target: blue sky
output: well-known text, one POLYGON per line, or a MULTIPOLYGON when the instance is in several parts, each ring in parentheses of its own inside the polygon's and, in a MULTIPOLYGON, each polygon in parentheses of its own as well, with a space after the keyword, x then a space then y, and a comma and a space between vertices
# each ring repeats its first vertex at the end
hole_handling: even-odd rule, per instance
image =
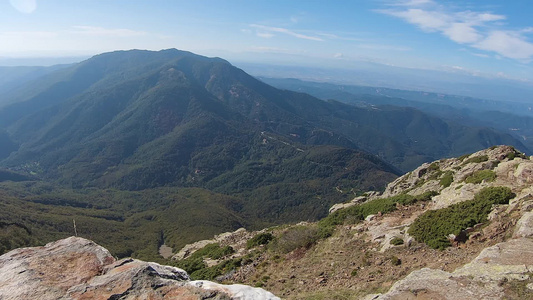
POLYGON ((533 9, 529 1, 515 0, 511 1, 377 0, 318 1, 256 0, 167 0, 136 1, 132 0, 1 0, 0 5, 0 57, 45 56, 81 56, 122 49, 152 49, 176 48, 210 56, 219 56, 232 61, 241 61, 321 67, 349 67, 360 60, 404 67, 442 70, 452 72, 464 72, 478 76, 501 77, 533 82, 533 9))

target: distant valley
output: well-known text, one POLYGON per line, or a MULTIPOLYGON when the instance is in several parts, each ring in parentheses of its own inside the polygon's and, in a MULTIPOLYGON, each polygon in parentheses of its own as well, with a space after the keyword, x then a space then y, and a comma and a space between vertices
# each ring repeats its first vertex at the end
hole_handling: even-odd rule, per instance
POLYGON ((323 100, 334 99, 360 107, 369 107, 379 105, 389 105, 403 107, 411 107, 442 119, 468 126, 479 127, 489 127, 512 135, 523 143, 529 149, 533 149, 533 112, 531 103, 488 100, 461 96, 386 88, 343 85, 317 82, 303 81, 297 79, 265 78, 259 78, 267 83, 279 88, 308 93, 323 100))

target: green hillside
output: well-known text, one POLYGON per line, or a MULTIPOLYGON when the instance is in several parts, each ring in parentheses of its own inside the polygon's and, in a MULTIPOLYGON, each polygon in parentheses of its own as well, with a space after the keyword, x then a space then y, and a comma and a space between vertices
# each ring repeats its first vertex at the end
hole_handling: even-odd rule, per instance
POLYGON ((510 136, 485 128, 474 128, 452 124, 414 109, 385 106, 361 108, 334 101, 327 102, 305 94, 276 89, 254 78, 223 60, 171 49, 157 52, 135 50, 106 53, 38 78, 26 89, 6 100, 10 105, 0 108, 0 143, 2 147, 0 166, 9 170, 7 180, 24 180, 20 183, 6 182, 2 184, 4 234, 18 235, 23 230, 28 233, 27 243, 40 243, 73 234, 73 218, 83 233, 121 256, 156 257, 158 246, 163 243, 174 246, 244 226, 253 228, 324 217, 332 204, 347 201, 364 191, 381 190, 400 174, 424 162, 455 154, 461 154, 496 144, 521 144, 510 136))

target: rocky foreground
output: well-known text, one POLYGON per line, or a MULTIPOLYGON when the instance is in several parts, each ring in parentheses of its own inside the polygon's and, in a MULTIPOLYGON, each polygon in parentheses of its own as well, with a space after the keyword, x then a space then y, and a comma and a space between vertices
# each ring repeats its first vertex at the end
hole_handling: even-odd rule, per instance
MULTIPOLYGON (((331 213, 384 198, 405 194, 416 195, 433 192, 431 200, 408 205, 398 205, 394 211, 369 215, 362 221, 353 223, 347 222, 336 227, 332 236, 311 244, 304 240, 303 246, 289 252, 279 251, 279 243, 289 236, 291 241, 300 238, 317 226, 313 222, 267 229, 277 240, 278 244, 269 244, 259 250, 246 247, 247 240, 262 232, 247 232, 242 230, 217 236, 212 240, 202 241, 186 246, 175 254, 174 259, 183 260, 208 244, 217 243, 223 246, 231 246, 235 251, 232 257, 245 257, 254 251, 260 251, 254 261, 217 279, 227 282, 242 282, 252 285, 259 284, 285 299, 469 299, 533 299, 533 161, 509 146, 498 146, 458 158, 445 159, 425 164, 389 184, 383 194, 371 193, 355 198, 352 202, 332 206, 331 213), (426 212, 445 208, 471 199, 482 190, 490 187, 506 187, 515 194, 508 204, 494 205, 486 220, 470 228, 465 229, 459 236, 449 235, 451 246, 443 250, 433 249, 409 234, 409 229, 418 218, 426 212)), ((206 260, 206 264, 213 265, 219 262, 206 260)))
POLYGON ((24 248, 17 249, 0 256, 0 300, 41 299, 154 299, 234 299, 239 300, 262 299, 280 299, 271 293, 259 288, 254 288, 244 285, 224 285, 206 281, 191 281, 187 273, 179 268, 128 258, 116 261, 109 251, 89 240, 77 237, 72 237, 50 243, 42 247, 24 248))

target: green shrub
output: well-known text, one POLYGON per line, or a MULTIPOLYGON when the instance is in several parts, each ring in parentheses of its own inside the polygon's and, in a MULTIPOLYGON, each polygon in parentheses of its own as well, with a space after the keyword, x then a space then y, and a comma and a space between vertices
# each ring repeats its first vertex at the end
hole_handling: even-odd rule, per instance
POLYGON ((427 243, 427 245, 431 248, 440 250, 444 250, 446 248, 450 246, 450 240, 446 237, 442 236, 437 238, 429 240, 427 243))
POLYGON ((393 266, 397 266, 401 264, 401 260, 397 257, 396 256, 392 256, 390 259, 391 263, 393 266))
POLYGON ((475 184, 480 183, 484 181, 491 182, 495 180, 496 178, 496 174, 494 171, 490 170, 477 170, 479 171, 475 171, 472 175, 468 176, 465 180, 466 183, 473 183, 475 184))
POLYGON ((231 271, 236 269, 241 266, 241 258, 237 258, 233 259, 226 260, 217 265, 210 267, 199 269, 191 273, 189 273, 192 279, 197 280, 213 280, 217 277, 231 271))
POLYGON ((320 239, 319 233, 320 231, 318 227, 314 226, 295 226, 288 229, 270 243, 270 249, 276 252, 287 253, 299 248, 308 248, 314 244, 320 239))
POLYGON ((353 277, 357 276, 358 272, 358 270, 357 269, 353 269, 351 272, 351 277, 353 277))
POLYGON ((376 214, 380 212, 383 214, 391 212, 396 210, 396 203, 398 200, 394 197, 386 198, 373 200, 359 205, 360 209, 363 219, 372 214, 376 214))
POLYGON ((212 243, 214 244, 209 244, 198 250, 191 255, 187 258, 176 262, 175 266, 183 269, 189 274, 193 273, 206 268, 207 267, 204 262, 204 258, 219 259, 231 254, 234 253, 234 249, 230 246, 220 247, 220 245, 216 243, 212 243))
POLYGON ((350 224, 354 224, 363 220, 369 215, 381 212, 383 214, 396 210, 396 204, 408 205, 422 201, 429 201, 434 196, 438 194, 436 191, 428 191, 422 194, 414 196, 407 194, 400 194, 392 197, 373 200, 362 204, 356 205, 343 209, 341 209, 320 220, 318 224, 319 228, 329 228, 347 223, 350 224))
POLYGON ((478 156, 472 157, 466 160, 463 164, 464 165, 468 164, 469 163, 479 163, 483 162, 488 161, 488 156, 486 155, 482 155, 478 156))
POLYGON ((247 247, 248 249, 261 245, 265 245, 267 244, 274 238, 272 234, 270 233, 260 233, 258 234, 249 240, 247 242, 247 247))
POLYGON ((458 160, 462 162, 463 161, 471 155, 473 154, 471 153, 469 154, 465 154, 459 157, 458 156, 458 160))
POLYGON ((209 244, 194 253, 193 252, 193 256, 199 257, 198 256, 211 258, 212 259, 219 259, 223 257, 234 253, 235 252, 233 248, 229 246, 222 247, 221 248, 219 244, 216 243, 212 243, 214 244, 209 244))
POLYGON ((398 237, 394 237, 390 242, 390 244, 395 245, 402 245, 404 244, 404 240, 402 238, 398 237))
POLYGON ((450 244, 447 238, 449 234, 459 235, 461 231, 476 224, 486 221, 489 214, 494 204, 505 204, 515 196, 508 187, 488 187, 483 189, 475 195, 474 199, 455 204, 443 209, 427 211, 416 219, 410 227, 409 232, 416 240, 426 243, 430 247, 437 249, 447 248, 450 244))
POLYGON ((513 148, 514 151, 513 152, 509 152, 506 156, 509 160, 513 160, 514 158, 519 157, 523 159, 527 159, 527 157, 522 153, 513 148))
POLYGON ((191 258, 178 261, 174 264, 175 266, 184 270, 189 274, 191 274, 196 271, 202 269, 206 268, 207 266, 201 257, 195 257, 197 258, 189 259, 191 258))
POLYGON ((432 162, 428 168, 428 170, 433 171, 440 170, 439 163, 435 162, 433 162, 433 164, 432 162))
POLYGON ((445 188, 450 186, 454 180, 453 177, 453 172, 451 171, 446 171, 439 182, 442 187, 445 188))

